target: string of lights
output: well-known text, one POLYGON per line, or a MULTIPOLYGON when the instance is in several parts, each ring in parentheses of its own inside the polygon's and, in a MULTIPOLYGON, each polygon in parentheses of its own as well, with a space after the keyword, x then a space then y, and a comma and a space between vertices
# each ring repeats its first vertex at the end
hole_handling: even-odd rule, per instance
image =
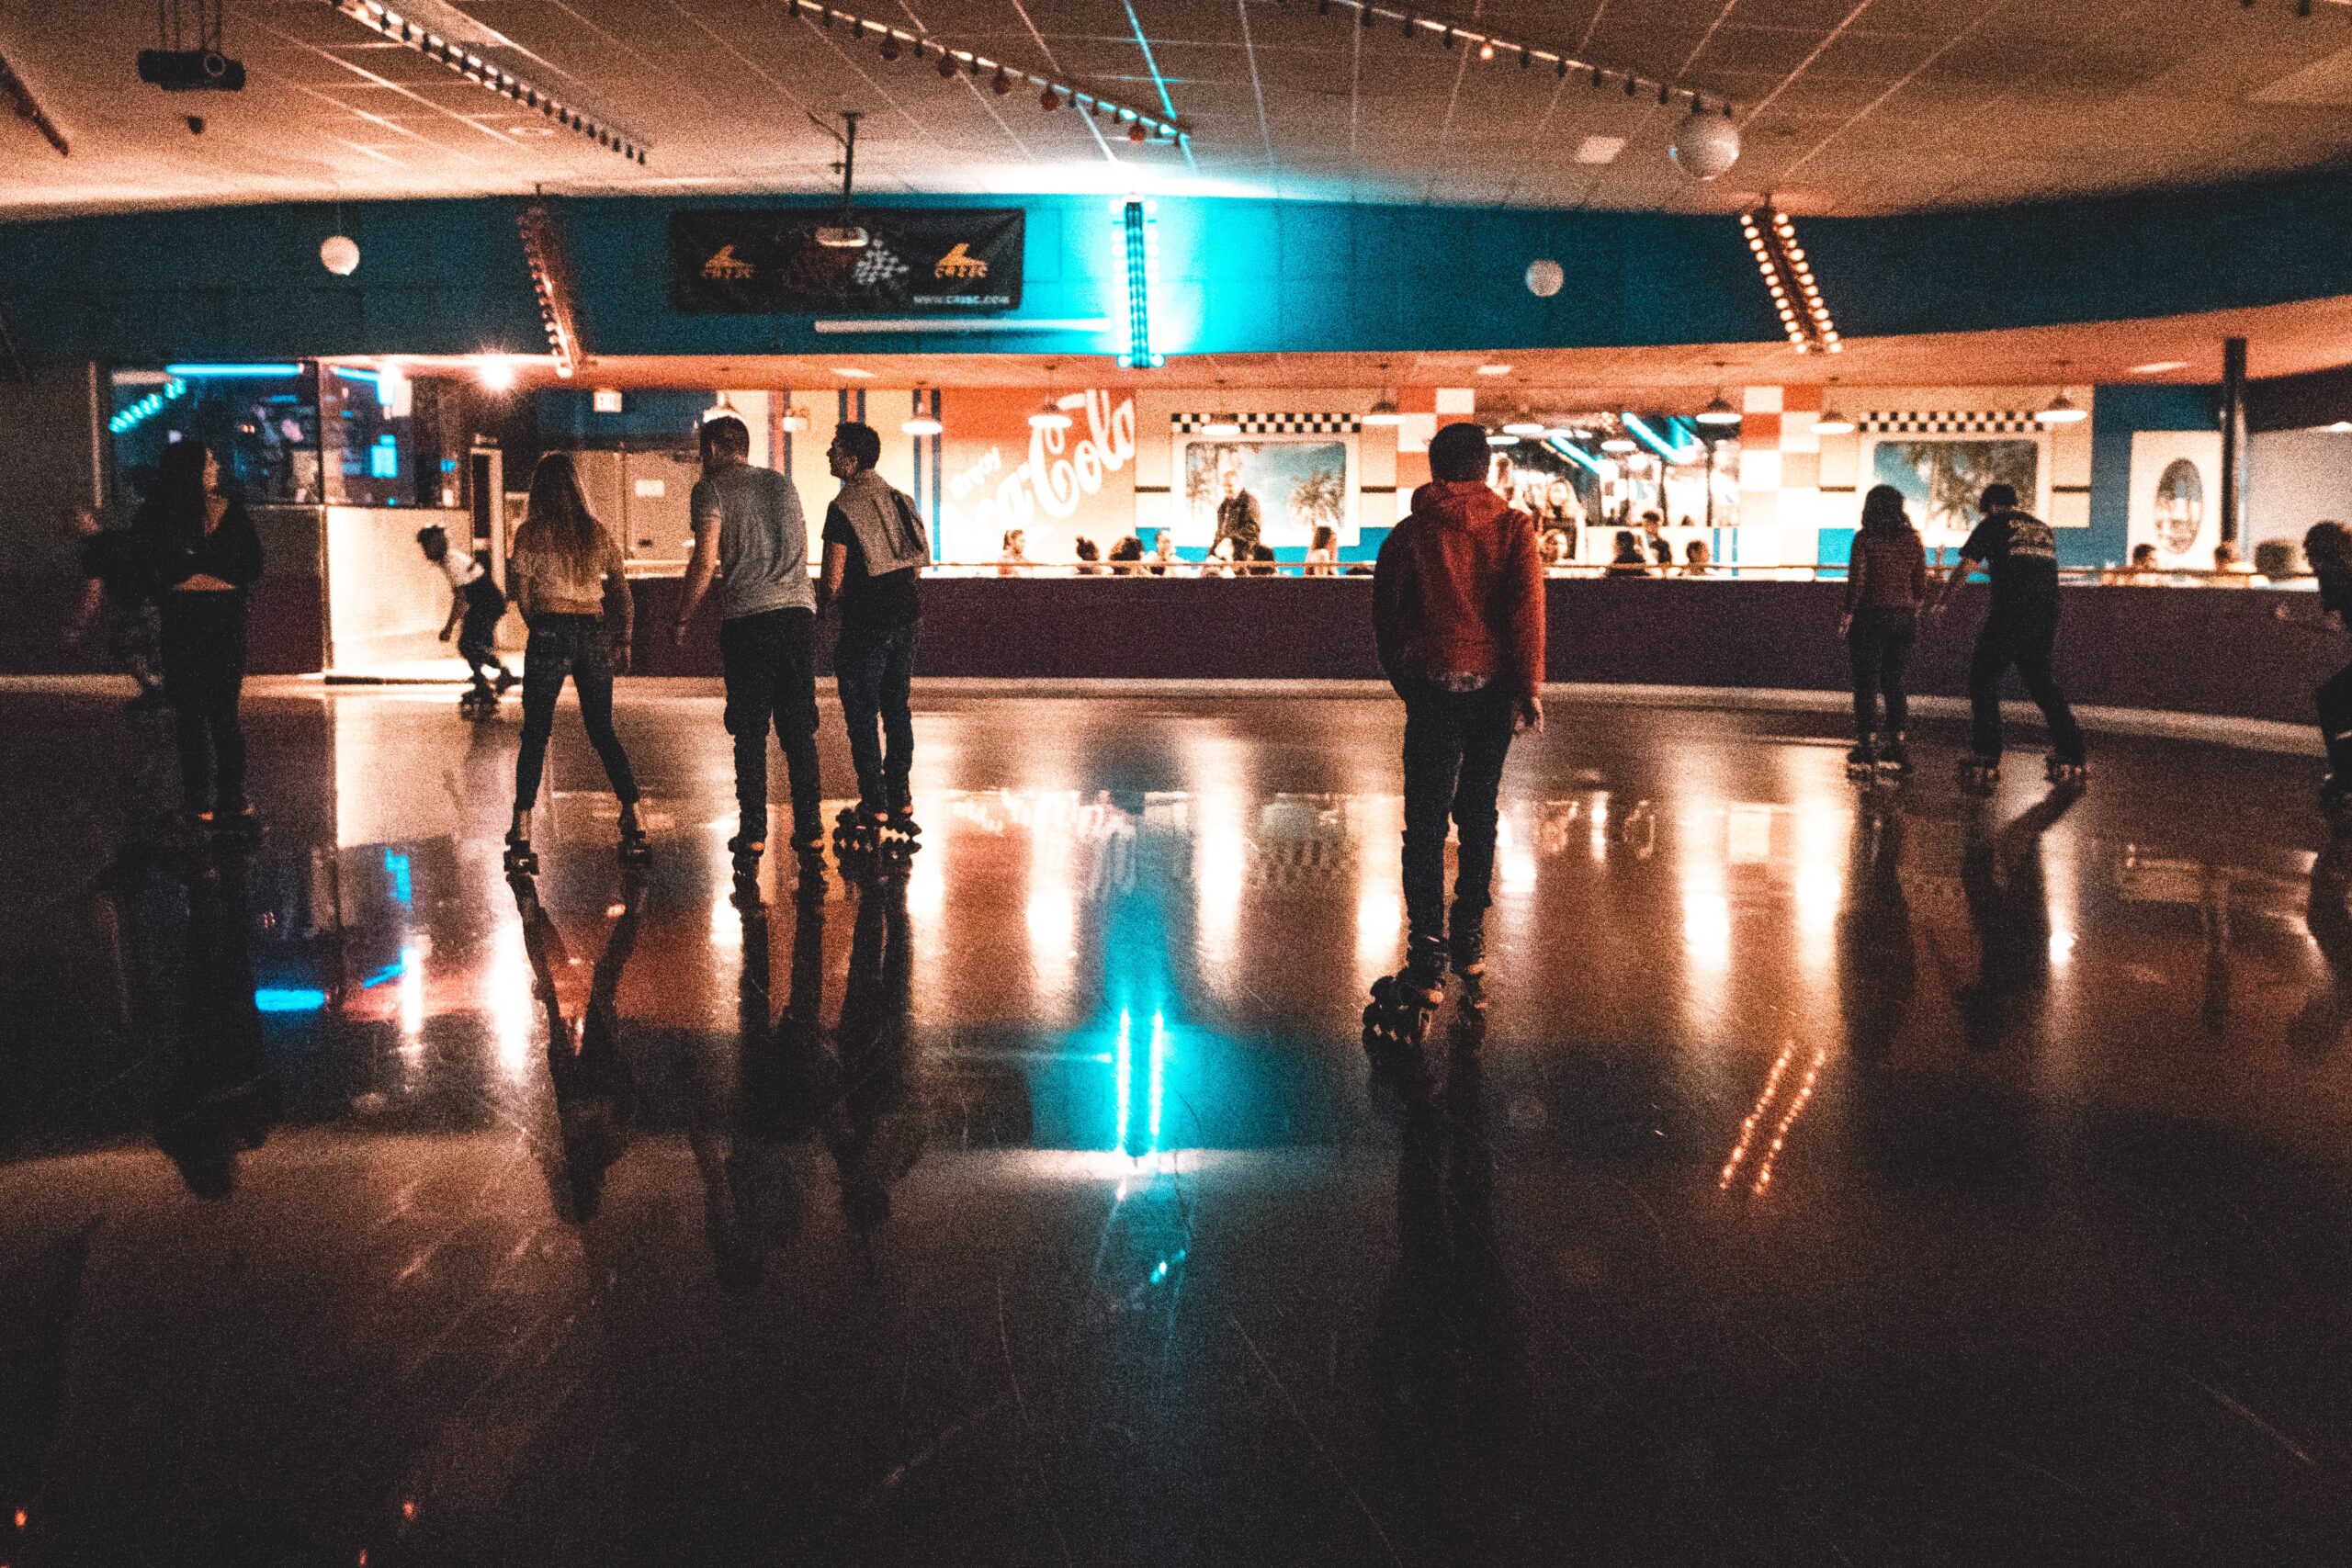
POLYGON ((1842 343, 1789 217, 1770 203, 1740 214, 1742 228, 1791 344, 1800 353, 1842 353, 1842 343))
POLYGON ((1066 107, 1115 126, 1124 125, 1130 141, 1168 141, 1182 143, 1191 133, 1182 120, 1156 110, 1131 106, 1084 87, 1069 79, 1024 70, 969 50, 953 48, 935 39, 814 0, 780 0, 788 14, 824 30, 844 29, 854 41, 876 43, 882 59, 892 62, 910 56, 918 62, 930 62, 943 79, 988 77, 992 91, 1001 97, 1019 89, 1035 90, 1042 111, 1050 113, 1066 107))
POLYGON ((1660 107, 1683 102, 1695 114, 1716 110, 1729 119, 1736 112, 1729 100, 1655 78, 1600 65, 1563 51, 1458 26, 1444 19, 1361 0, 1317 0, 1317 13, 1328 17, 1337 10, 1353 10, 1357 25, 1368 30, 1382 23, 1398 28, 1406 39, 1437 41, 1443 50, 1467 49, 1481 62, 1514 63, 1523 71, 1545 65, 1561 80, 1583 74, 1593 91, 1615 90, 1633 99, 1653 95, 1660 107))
POLYGON ((518 216, 518 226, 534 291, 558 377, 568 380, 574 375, 582 354, 571 305, 570 288, 552 213, 542 199, 535 198, 525 205, 518 216))
POLYGON ((642 140, 623 133, 540 87, 455 42, 447 39, 376 0, 324 0, 330 7, 389 40, 406 47, 509 101, 535 110, 568 130, 641 166, 646 163, 647 148, 642 140))

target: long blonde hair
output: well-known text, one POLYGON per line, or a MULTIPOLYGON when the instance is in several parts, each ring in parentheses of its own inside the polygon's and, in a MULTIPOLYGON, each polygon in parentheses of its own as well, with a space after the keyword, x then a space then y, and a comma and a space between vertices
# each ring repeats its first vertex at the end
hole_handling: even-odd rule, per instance
POLYGON ((516 536, 516 550, 544 554, 560 566, 563 574, 576 581, 593 575, 606 546, 603 527, 587 508, 571 456, 559 451, 544 456, 536 468, 529 489, 526 520, 516 536))

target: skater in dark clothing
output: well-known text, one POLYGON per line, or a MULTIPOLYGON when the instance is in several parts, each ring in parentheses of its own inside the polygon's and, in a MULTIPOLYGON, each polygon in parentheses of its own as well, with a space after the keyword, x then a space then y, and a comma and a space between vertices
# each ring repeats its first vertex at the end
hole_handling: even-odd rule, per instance
MULTIPOLYGON (((2300 616, 2290 602, 2282 602, 2275 613, 2280 620, 2326 630, 2352 630, 2352 530, 2341 522, 2323 521, 2310 527, 2304 537, 2304 553, 2317 579, 2317 614, 2300 616)), ((2330 771, 2322 789, 2322 807, 2337 821, 2352 820, 2352 662, 2317 687, 2314 701, 2330 771)))
POLYGON ((246 657, 247 596, 263 571, 262 546, 243 505, 220 491, 219 464, 202 443, 187 439, 164 448, 153 491, 133 518, 132 528, 160 593, 162 674, 177 728, 185 815, 192 825, 250 836, 258 831, 258 818, 245 793, 246 750, 237 712, 246 657))
POLYGON ((1990 605, 1972 658, 1969 684, 1973 710, 1972 755, 1965 771, 1972 784, 1989 784, 1996 776, 2002 750, 2000 683, 2013 664, 2047 721, 2052 747, 2049 772, 2052 783, 2078 782, 2084 774, 2085 752, 2083 736, 2055 680, 2052 666, 2059 610, 2055 538, 2049 525, 2018 509, 2016 491, 2006 483, 1988 485, 1979 500, 1984 519, 1962 547, 1959 566, 1948 578, 1931 613, 1940 615, 1958 585, 1982 566, 1991 579, 1990 605))
POLYGON ((161 706, 164 701, 159 662, 160 626, 153 571, 137 537, 130 531, 105 529, 95 507, 81 503, 72 508, 67 527, 85 584, 67 624, 64 639, 68 646, 79 644, 103 617, 107 621, 107 652, 118 667, 132 677, 140 690, 131 705, 141 710, 161 706))
POLYGON ((618 547, 585 506, 571 456, 558 451, 542 457, 532 478, 526 521, 516 536, 508 570, 530 633, 525 655, 524 722, 516 762, 514 815, 506 842, 505 870, 535 875, 539 864, 530 844, 532 813, 539 789, 558 700, 568 675, 577 690, 581 718, 619 803, 618 851, 624 863, 641 863, 650 852, 636 811, 639 790, 612 721, 613 676, 628 669, 633 617, 632 603, 618 547))
POLYGON ((689 502, 696 542, 673 637, 683 647, 687 628, 715 580, 722 580, 724 603, 719 639, 726 694, 725 721, 733 744, 740 831, 729 842, 739 876, 753 874, 767 837, 767 736, 772 727, 785 757, 793 818, 792 847, 804 861, 822 850, 814 656, 816 598, 808 570, 807 529, 798 493, 787 476, 749 463, 749 431, 741 420, 721 416, 701 425, 703 475, 689 502))
POLYGON ((872 846, 887 834, 908 838, 916 832, 910 784, 913 740, 910 698, 920 613, 918 576, 930 557, 929 542, 918 510, 874 470, 881 451, 878 434, 862 423, 840 424, 828 452, 829 466, 842 488, 828 510, 823 531, 824 557, 820 609, 839 604, 840 623, 833 663, 859 790, 858 804, 842 814, 836 830, 837 847, 872 846))
POLYGON ((1857 744, 1848 758, 1850 771, 1865 772, 1882 764, 1898 771, 1907 768, 1905 668, 1916 637, 1918 608, 1927 593, 1928 576, 1924 544, 1905 512, 1901 491, 1882 484, 1867 493, 1849 559, 1840 634, 1848 643, 1852 677, 1857 744), (1879 739, 1878 706, 1883 693, 1885 719, 1883 739, 1879 739))
POLYGON ((452 590, 452 606, 438 637, 446 643, 455 636, 457 648, 468 667, 476 697, 493 699, 515 684, 517 679, 498 658, 494 647, 495 631, 508 604, 505 596, 475 552, 452 550, 445 531, 436 525, 419 529, 415 539, 427 559, 442 570, 452 590))
POLYGON ((1532 522, 1485 485, 1488 447, 1483 427, 1463 422, 1438 432, 1428 450, 1433 479, 1415 492, 1410 513, 1383 542, 1374 574, 1374 631, 1380 664, 1405 704, 1403 878, 1409 942, 1407 969, 1376 986, 1367 1032, 1381 1032, 1392 1022, 1415 1040, 1441 997, 1449 957, 1473 1010, 1483 1005, 1483 921, 1489 901, 1501 771, 1514 734, 1542 728, 1541 686, 1544 666, 1544 576, 1532 522), (1444 850, 1449 816, 1459 831, 1459 856, 1450 924, 1444 904, 1444 850))

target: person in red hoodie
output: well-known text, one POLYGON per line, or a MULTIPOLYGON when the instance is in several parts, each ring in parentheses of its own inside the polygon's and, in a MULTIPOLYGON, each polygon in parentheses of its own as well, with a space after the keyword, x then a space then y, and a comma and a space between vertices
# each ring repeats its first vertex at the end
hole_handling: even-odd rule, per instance
POLYGON ((1380 549, 1374 575, 1374 632, 1381 666, 1405 704, 1403 886, 1408 929, 1408 966, 1376 985, 1365 1022, 1372 1033, 1416 1041, 1442 999, 1448 958, 1473 1011, 1484 1008, 1483 920, 1490 901, 1500 775, 1514 734, 1542 728, 1541 688, 1545 662, 1544 574, 1533 523, 1485 484, 1489 446, 1483 426, 1459 422, 1438 431, 1428 449, 1433 480, 1415 491, 1410 514, 1391 532, 1380 549), (1444 905, 1444 851, 1449 816, 1459 831, 1458 863, 1449 931, 1444 905))

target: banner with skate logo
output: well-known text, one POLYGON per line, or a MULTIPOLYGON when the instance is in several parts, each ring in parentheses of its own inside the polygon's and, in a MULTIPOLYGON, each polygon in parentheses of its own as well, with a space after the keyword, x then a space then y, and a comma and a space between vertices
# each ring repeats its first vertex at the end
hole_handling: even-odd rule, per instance
POLYGON ((1026 214, 1021 209, 859 208, 847 218, 830 209, 675 210, 670 216, 670 289, 673 306, 685 312, 837 315, 985 313, 1015 310, 1021 304, 1026 214))

